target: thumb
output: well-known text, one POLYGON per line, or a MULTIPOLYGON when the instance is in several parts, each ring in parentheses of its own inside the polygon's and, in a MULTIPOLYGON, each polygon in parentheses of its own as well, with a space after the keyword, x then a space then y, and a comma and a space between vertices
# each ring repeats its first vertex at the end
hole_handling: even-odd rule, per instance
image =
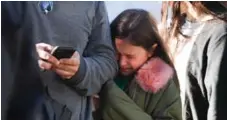
POLYGON ((50 45, 46 43, 37 43, 36 45, 36 49, 43 50, 49 52, 53 49, 53 46, 50 45))
POLYGON ((75 51, 72 57, 73 58, 80 58, 80 56, 78 52, 76 51, 75 51))

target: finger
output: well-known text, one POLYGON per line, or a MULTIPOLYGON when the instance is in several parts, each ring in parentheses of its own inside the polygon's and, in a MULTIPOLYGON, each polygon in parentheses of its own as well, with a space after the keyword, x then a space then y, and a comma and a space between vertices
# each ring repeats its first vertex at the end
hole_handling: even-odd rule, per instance
POLYGON ((46 62, 42 60, 38 60, 39 67, 42 69, 46 69, 47 70, 51 69, 52 65, 51 63, 46 62))
POLYGON ((68 65, 75 66, 79 64, 80 63, 79 59, 75 58, 69 58, 71 59, 63 58, 65 59, 60 59, 60 64, 68 65))
POLYGON ((37 52, 39 56, 39 58, 46 60, 48 60, 50 55, 50 53, 41 49, 37 49, 37 52))
POLYGON ((71 58, 79 58, 80 57, 78 52, 76 50, 71 58))
POLYGON ((46 51, 49 52, 53 49, 53 46, 50 45, 45 43, 37 43, 36 45, 36 49, 41 49, 46 51))
POLYGON ((46 60, 51 63, 55 66, 59 65, 60 63, 60 62, 57 58, 50 54, 49 53, 49 58, 46 60))
POLYGON ((68 78, 67 79, 71 78, 74 74, 74 73, 66 71, 59 69, 55 69, 55 72, 60 76, 64 78, 68 78))
POLYGON ((67 65, 63 64, 60 64, 56 66, 55 65, 56 69, 59 69, 71 72, 76 72, 78 70, 78 66, 67 65))
POLYGON ((39 56, 39 58, 47 61, 50 63, 55 64, 53 65, 58 65, 60 63, 57 58, 56 58, 49 53, 43 50, 37 50, 37 52, 39 56))

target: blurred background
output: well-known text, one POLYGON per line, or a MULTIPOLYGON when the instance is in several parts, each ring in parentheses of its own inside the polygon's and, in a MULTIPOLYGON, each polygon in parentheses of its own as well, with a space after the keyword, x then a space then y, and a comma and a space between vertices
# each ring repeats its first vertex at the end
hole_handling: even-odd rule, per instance
POLYGON ((144 9, 148 11, 155 17, 158 22, 160 21, 161 15, 161 7, 162 1, 105 1, 107 10, 108 12, 108 14, 110 22, 120 13, 126 9, 133 8, 140 8, 144 9))

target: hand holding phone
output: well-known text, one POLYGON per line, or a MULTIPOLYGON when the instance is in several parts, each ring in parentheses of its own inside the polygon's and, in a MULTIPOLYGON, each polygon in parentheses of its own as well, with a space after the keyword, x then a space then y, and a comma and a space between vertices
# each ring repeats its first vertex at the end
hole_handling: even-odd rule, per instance
POLYGON ((51 55, 51 51, 52 51, 54 47, 52 45, 45 43, 37 43, 36 46, 36 50, 38 54, 39 59, 38 60, 39 67, 43 70, 49 70, 51 69, 53 65, 57 65, 59 64, 59 60, 53 56, 51 55))
POLYGON ((37 43, 36 45, 36 49, 38 53, 39 57, 39 58, 38 62, 41 69, 46 70, 51 70, 55 72, 64 79, 69 79, 76 74, 79 68, 80 64, 80 56, 78 52, 73 48, 69 47, 60 47, 58 46, 54 47, 48 44, 44 43, 37 43))
POLYGON ((63 58, 71 58, 73 54, 74 54, 76 50, 70 47, 61 47, 57 46, 55 47, 49 44, 45 43, 37 43, 36 46, 36 50, 38 54, 39 58, 38 63, 39 63, 39 67, 44 70, 49 70, 54 66, 58 65, 59 64, 59 60, 63 58))
POLYGON ((73 77, 77 72, 79 70, 80 64, 80 56, 78 52, 76 52, 69 58, 62 58, 59 60, 60 64, 56 66, 53 66, 55 67, 51 70, 53 70, 60 76, 64 79, 69 79, 73 77))
POLYGON ((79 68, 80 64, 80 56, 78 52, 73 48, 69 47, 61 47, 57 46, 52 49, 51 54, 53 56, 59 60, 60 64, 56 66, 53 67, 55 68, 52 68, 58 75, 65 79, 69 79, 73 76, 75 75, 79 68))

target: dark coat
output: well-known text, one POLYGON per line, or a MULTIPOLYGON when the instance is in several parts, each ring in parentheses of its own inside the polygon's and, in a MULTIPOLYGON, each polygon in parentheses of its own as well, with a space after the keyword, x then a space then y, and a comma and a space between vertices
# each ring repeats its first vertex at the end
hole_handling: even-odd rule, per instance
POLYGON ((2 69, 1 90, 1 104, 2 106, 1 111, 1 115, 2 120, 48 120, 43 117, 33 116, 35 111, 38 112, 36 108, 41 107, 43 103, 43 91, 44 87, 40 79, 39 71, 37 63, 37 59, 35 45, 35 41, 31 40, 31 38, 24 32, 32 30, 28 26, 21 27, 19 21, 23 21, 20 16, 24 10, 25 9, 21 8, 24 4, 20 2, 1 2, 2 4, 1 26, 2 30, 1 38, 2 48, 1 57, 2 55, 2 66, 1 71, 2 69), (15 13, 13 17, 11 12, 15 13), (22 31, 20 27, 24 29, 22 31), (21 7, 17 6, 20 4, 21 7))

